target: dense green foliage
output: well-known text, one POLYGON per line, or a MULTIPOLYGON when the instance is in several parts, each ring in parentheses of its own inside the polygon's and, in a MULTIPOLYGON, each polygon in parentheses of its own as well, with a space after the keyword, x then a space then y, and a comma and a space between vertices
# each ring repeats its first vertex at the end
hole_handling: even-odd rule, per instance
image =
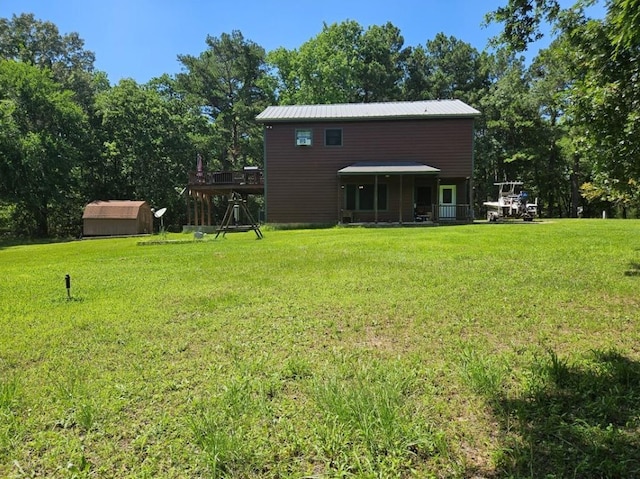
POLYGON ((640 3, 636 0, 612 0, 606 3, 607 13, 604 19, 597 20, 585 18, 584 7, 596 2, 577 2, 573 9, 561 10, 556 0, 510 0, 506 6, 492 13, 488 18, 505 24, 501 40, 514 50, 522 50, 532 40, 540 36, 540 24, 545 21, 553 24, 560 34, 544 57, 547 70, 542 78, 565 76, 555 93, 563 115, 558 119, 565 130, 563 137, 563 157, 573 175, 582 177, 582 193, 587 200, 605 202, 618 206, 626 213, 628 208, 637 209, 640 205, 640 57, 640 3))
POLYGON ((508 179, 523 179, 531 195, 539 198, 544 216, 576 216, 580 206, 588 216, 608 209, 610 214, 637 215, 640 202, 640 116, 638 0, 608 1, 606 18, 598 20, 586 18, 583 1, 568 9, 561 9, 556 0, 511 0, 487 18, 505 24, 497 49, 481 51, 441 32, 423 45, 406 46, 400 30, 390 23, 364 28, 354 20, 323 26, 322 31, 295 50, 281 48, 268 52, 238 31, 206 38, 206 48, 199 56, 177 55, 185 70, 174 76, 164 75, 142 86, 127 78, 112 86, 104 73, 93 71, 94 54, 86 50, 78 33, 60 34, 56 26, 27 14, 0 20, 0 211, 11 232, 35 236, 79 234, 82 206, 93 199, 145 199, 155 207, 168 207, 166 224, 176 228, 185 221, 180 192, 200 153, 208 170, 238 169, 248 165, 263 165, 262 132, 254 117, 268 104, 361 102, 458 98, 483 112, 476 124, 474 163, 476 210, 488 196, 495 196, 493 182, 508 179), (557 32, 554 42, 528 65, 515 53, 540 36, 540 24, 552 22, 557 32))
POLYGON ((372 26, 365 31, 356 21, 346 21, 339 24, 325 25, 319 35, 303 44, 299 49, 290 51, 280 48, 269 54, 269 61, 276 69, 277 89, 280 100, 283 104, 349 103, 398 100, 402 98, 403 64, 408 51, 403 48, 404 40, 396 27, 389 23, 382 26, 372 26))
POLYGON ((178 86, 193 97, 212 124, 209 146, 210 165, 224 170, 240 169, 244 166, 261 164, 263 148, 262 141, 262 127, 256 123, 255 116, 273 101, 266 77, 265 52, 263 48, 251 41, 245 39, 239 31, 235 31, 230 34, 224 34, 219 38, 207 37, 206 42, 209 48, 197 58, 189 55, 182 55, 178 57, 188 71, 177 76, 178 86))
POLYGON ((168 234, 165 244, 155 241, 139 247, 136 239, 89 240, 50 244, 0 245, 0 477, 272 477, 448 477, 637 477, 640 473, 640 326, 637 319, 640 272, 640 224, 635 220, 556 220, 547 222, 419 228, 265 231, 265 240, 257 241, 252 233, 195 241, 191 235, 168 234), (71 300, 66 297, 64 274, 71 275, 71 300))
POLYGON ((0 105, 0 128, 2 132, 0 143, 4 159, 0 163, 0 199, 14 202, 20 210, 22 227, 32 234, 46 236, 49 231, 51 209, 63 209, 69 206, 71 201, 67 195, 72 196, 78 180, 76 168, 82 155, 82 151, 88 135, 86 117, 80 107, 73 100, 71 92, 63 89, 52 79, 49 71, 36 68, 30 64, 0 59, 0 89, 2 97, 0 105))

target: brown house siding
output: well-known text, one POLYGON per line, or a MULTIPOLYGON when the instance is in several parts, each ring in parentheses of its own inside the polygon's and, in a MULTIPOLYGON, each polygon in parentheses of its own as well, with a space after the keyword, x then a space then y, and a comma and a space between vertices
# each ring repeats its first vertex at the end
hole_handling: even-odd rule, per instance
MULTIPOLYGON (((472 150, 473 118, 453 118, 446 119, 396 120, 333 122, 272 123, 265 126, 265 153, 267 221, 273 223, 334 223, 339 219, 342 199, 337 171, 358 161, 415 161, 440 169, 439 177, 442 184, 457 184, 458 203, 464 203, 466 199, 465 180, 472 175, 472 150), (342 147, 324 146, 324 133, 326 128, 342 128, 343 143, 342 147), (295 146, 295 129, 312 129, 313 141, 311 146, 295 146)), ((379 177, 379 181, 389 183, 388 210, 379 213, 379 220, 397 221, 400 213, 398 198, 400 177, 392 176, 388 178, 379 177)), ((407 221, 412 212, 414 176, 403 176, 402 180, 403 204, 402 208, 407 221)), ((422 178, 418 181, 426 181, 434 185, 434 198, 437 194, 435 178, 422 178)), ((373 176, 367 179, 373 183, 373 176)))

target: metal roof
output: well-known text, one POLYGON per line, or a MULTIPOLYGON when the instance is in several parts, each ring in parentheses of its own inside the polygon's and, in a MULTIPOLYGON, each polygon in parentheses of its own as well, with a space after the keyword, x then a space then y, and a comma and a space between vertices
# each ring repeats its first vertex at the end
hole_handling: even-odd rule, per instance
POLYGON ((472 117, 479 116, 480 112, 459 100, 427 100, 429 101, 342 104, 315 105, 269 106, 255 118, 260 122, 312 121, 317 120, 369 120, 392 119, 415 119, 461 117, 472 117))
POLYGON ((421 163, 404 161, 386 161, 384 162, 358 162, 339 170, 337 175, 366 175, 381 174, 386 175, 423 174, 434 174, 441 171, 438 169, 421 163))
POLYGON ((86 205, 82 218, 85 219, 137 219, 140 209, 147 203, 143 201, 109 200, 107 201, 95 201, 86 205))

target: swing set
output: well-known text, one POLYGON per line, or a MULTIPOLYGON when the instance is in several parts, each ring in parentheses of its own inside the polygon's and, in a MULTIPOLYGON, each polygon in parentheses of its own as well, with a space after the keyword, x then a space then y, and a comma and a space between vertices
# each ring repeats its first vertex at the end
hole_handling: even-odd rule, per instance
POLYGON ((245 232, 253 230, 258 239, 262 239, 263 235, 257 223, 247 207, 247 201, 240 194, 233 192, 228 202, 228 205, 220 227, 216 231, 215 240, 221 233, 224 238, 227 232, 245 232), (247 222, 242 223, 243 215, 247 222))

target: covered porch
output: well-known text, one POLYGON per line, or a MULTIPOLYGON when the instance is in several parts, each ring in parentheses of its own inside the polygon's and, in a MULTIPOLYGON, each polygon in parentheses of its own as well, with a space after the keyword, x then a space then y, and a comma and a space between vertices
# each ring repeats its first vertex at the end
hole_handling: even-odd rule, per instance
POLYGON ((394 162, 358 162, 338 170, 338 222, 342 224, 423 224, 432 224, 444 222, 472 222, 471 200, 471 178, 441 178, 439 169, 422 163, 405 161, 394 162))

